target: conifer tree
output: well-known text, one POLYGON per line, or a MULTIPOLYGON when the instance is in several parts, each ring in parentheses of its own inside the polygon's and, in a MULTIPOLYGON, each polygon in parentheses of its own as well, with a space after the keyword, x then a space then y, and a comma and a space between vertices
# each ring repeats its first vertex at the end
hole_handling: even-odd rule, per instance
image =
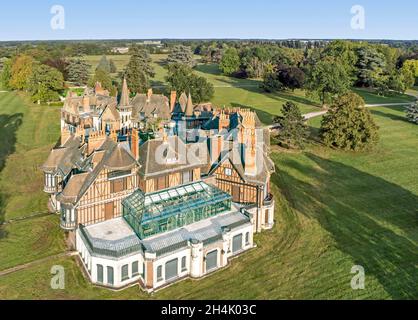
POLYGON ((418 104, 416 103, 415 103, 411 105, 407 108, 407 117, 408 121, 412 122, 413 123, 418 124, 418 104))
POLYGON ((155 74, 151 64, 151 59, 147 51, 134 46, 131 50, 132 50, 132 54, 129 62, 126 68, 125 75, 129 88, 132 93, 138 93, 145 92, 149 87, 149 81, 155 74))
POLYGON ((299 148, 303 148, 305 143, 308 136, 308 129, 304 122, 305 122, 300 110, 297 105, 292 102, 288 102, 283 105, 282 112, 282 116, 278 116, 274 118, 274 122, 280 126, 280 131, 277 137, 281 145, 290 148, 296 147, 299 148))
POLYGON ((86 85, 88 81, 89 77, 89 71, 91 67, 85 60, 85 59, 80 56, 77 56, 69 61, 69 64, 67 68, 68 74, 68 81, 72 82, 77 85, 81 86, 82 85, 86 85))
POLYGON ((190 47, 181 45, 178 45, 173 48, 167 59, 167 62, 170 66, 170 64, 182 64, 192 68, 196 65, 196 63, 193 57, 193 53, 190 47))

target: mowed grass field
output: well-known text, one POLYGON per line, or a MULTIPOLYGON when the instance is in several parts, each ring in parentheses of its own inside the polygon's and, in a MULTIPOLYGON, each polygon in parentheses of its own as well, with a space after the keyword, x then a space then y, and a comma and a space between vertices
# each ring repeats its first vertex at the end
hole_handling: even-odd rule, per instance
MULTIPOLYGON (((205 77, 208 81, 214 85, 215 91, 215 95, 211 102, 216 106, 221 107, 244 107, 256 110, 261 121, 266 124, 271 124, 274 116, 281 114, 281 106, 285 103, 289 101, 297 103, 303 113, 307 113, 317 111, 321 108, 319 101, 307 97, 305 92, 302 90, 272 93, 266 93, 261 87, 262 81, 258 79, 239 79, 223 75, 217 64, 206 64, 200 63, 200 57, 195 55, 195 59, 198 63, 194 70, 197 75, 205 77)), ((165 78, 167 74, 166 61, 168 54, 151 54, 152 63, 155 73, 155 77, 151 80, 151 84, 157 93, 165 91, 166 83, 165 78)), ((414 98, 409 95, 394 94, 388 97, 382 97, 370 91, 362 89, 352 89, 357 93, 363 97, 368 104, 407 102, 414 101, 414 98)), ((123 71, 130 59, 130 55, 108 55, 107 58, 113 60, 117 68, 117 72, 112 76, 117 77, 119 72, 123 71)), ((92 66, 91 73, 93 73, 99 62, 102 56, 97 55, 95 56, 86 56, 87 62, 92 66)))
MULTIPOLYGON (((233 260, 229 267, 199 281, 185 280, 152 295, 146 295, 136 286, 120 292, 115 292, 93 286, 85 279, 75 258, 58 258, 0 277, 0 299, 53 299, 418 299, 418 293, 418 211, 418 148, 418 127, 406 122, 403 107, 380 107, 371 110, 380 128, 381 140, 375 150, 360 154, 330 150, 315 142, 320 119, 312 119, 312 141, 304 152, 289 153, 274 147, 272 156, 277 170, 272 179, 272 186, 276 201, 275 226, 273 230, 256 235, 257 248, 233 260), (50 286, 52 265, 64 265, 66 286, 65 290, 53 290, 50 286), (366 275, 365 290, 352 290, 350 284, 353 274, 349 273, 354 265, 363 265, 366 275)), ((5 163, 0 171, 1 194, 6 198, 1 202, 0 213, 6 219, 22 216, 33 208, 40 210, 46 205, 46 196, 42 194, 42 175, 36 169, 47 156, 59 135, 58 108, 33 105, 14 93, 0 93, 0 115, 4 120, 0 122, 1 138, 7 133, 8 138, 1 141, 0 159, 5 163), (9 117, 21 113, 17 124, 9 117)), ((16 222, 0 227, 0 270, 65 251, 63 235, 58 226, 58 217, 54 215, 16 222)), ((231 99, 239 99, 231 94, 231 99)))

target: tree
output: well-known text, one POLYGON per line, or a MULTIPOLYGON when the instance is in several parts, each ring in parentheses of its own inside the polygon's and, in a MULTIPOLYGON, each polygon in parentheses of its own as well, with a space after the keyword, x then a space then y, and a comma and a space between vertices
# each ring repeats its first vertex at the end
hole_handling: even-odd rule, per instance
POLYGON ((80 86, 87 84, 89 77, 89 71, 91 67, 81 56, 78 56, 70 60, 67 68, 68 74, 68 81, 80 86))
POLYGON ((304 122, 304 118, 301 113, 300 109, 292 102, 288 102, 283 105, 282 112, 282 116, 278 116, 273 119, 274 123, 277 123, 280 127, 279 133, 277 137, 279 140, 281 145, 291 148, 294 147, 303 148, 309 133, 307 127, 304 122))
POLYGON ((413 72, 415 79, 415 83, 417 83, 418 75, 418 60, 405 60, 402 67, 405 67, 411 69, 409 70, 413 70, 413 72))
POLYGON ((64 80, 68 80, 68 69, 69 63, 66 59, 59 57, 61 58, 53 58, 47 59, 44 63, 44 64, 54 68, 61 72, 63 74, 64 80))
POLYGON ((418 104, 416 103, 415 103, 411 105, 407 108, 407 117, 408 121, 412 122, 413 123, 418 124, 418 104))
POLYGON ((116 87, 113 83, 112 79, 109 73, 105 70, 101 68, 97 68, 99 69, 96 69, 95 73, 91 80, 89 82, 89 86, 93 88, 98 81, 104 89, 108 90, 111 96, 115 96, 117 92, 117 88, 116 87))
POLYGON ((111 68, 110 63, 106 56, 104 54, 101 58, 97 67, 96 70, 100 69, 106 72, 106 73, 110 73, 111 72, 111 68))
POLYGON ((113 60, 111 59, 109 60, 110 68, 110 73, 115 73, 117 72, 117 68, 113 60))
POLYGON ((375 123, 370 112, 365 106, 365 102, 361 97, 354 93, 350 92, 341 96, 336 99, 330 108, 329 112, 324 116, 321 125, 320 134, 323 141, 327 146, 341 149, 358 151, 368 149, 378 142, 378 127, 375 123))
POLYGON ((151 59, 147 51, 142 49, 138 47, 131 48, 132 54, 129 62, 126 68, 125 72, 125 76, 127 80, 128 87, 132 93, 145 92, 149 87, 149 79, 155 76, 155 74, 151 64, 151 59))
POLYGON ((214 88, 212 84, 208 82, 205 78, 195 75, 190 67, 182 64, 173 64, 169 65, 168 74, 166 80, 169 84, 169 90, 172 91, 191 93, 193 101, 199 103, 208 101, 213 97, 214 93, 214 88))
POLYGON ((193 53, 190 47, 181 45, 180 45, 173 47, 173 48, 167 59, 167 64, 175 64, 180 63, 192 68, 196 65, 196 63, 193 57, 193 53))
POLYGON ((28 81, 33 71, 33 67, 35 62, 33 58, 27 55, 21 55, 14 59, 13 64, 11 68, 11 78, 9 83, 11 88, 19 90, 26 90, 28 85, 28 81))
POLYGON ((12 59, 7 59, 9 60, 4 61, 2 71, 0 75, 0 85, 3 86, 4 89, 11 89, 10 82, 12 75, 12 59))
POLYGON ((240 66, 240 58, 238 54, 238 52, 236 48, 230 48, 225 51, 225 52, 221 60, 221 62, 219 66, 222 71, 225 75, 231 75, 238 71, 240 66))
POLYGON ((283 84, 279 81, 277 72, 269 72, 264 75, 262 87, 265 91, 270 93, 282 90, 283 88, 283 84))
POLYGON ((46 102, 55 101, 59 99, 59 91, 63 90, 64 86, 63 87, 64 81, 62 73, 56 69, 45 65, 36 65, 30 78, 28 82, 28 89, 32 96, 33 101, 46 102))
POLYGON ((292 90, 299 89, 303 87, 305 79, 305 74, 300 68, 292 66, 290 67, 285 67, 279 70, 278 73, 278 80, 282 83, 285 88, 292 90))
POLYGON ((305 86, 310 91, 318 95, 323 105, 324 105, 332 100, 333 96, 343 94, 348 91, 351 85, 351 80, 346 68, 342 65, 333 57, 325 57, 315 65, 311 66, 308 75, 305 86))
POLYGON ((357 65, 358 72, 357 73, 358 81, 358 85, 370 87, 374 87, 377 82, 381 82, 384 71, 386 69, 385 56, 370 45, 366 45, 361 47, 357 50, 357 54, 358 58, 357 65))

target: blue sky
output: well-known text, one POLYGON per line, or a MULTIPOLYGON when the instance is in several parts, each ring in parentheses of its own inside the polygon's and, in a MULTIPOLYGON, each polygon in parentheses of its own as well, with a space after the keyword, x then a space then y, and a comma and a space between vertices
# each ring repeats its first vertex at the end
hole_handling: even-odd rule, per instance
POLYGON ((418 1, 414 0, 352 0, 319 0, 315 1, 303 0, 183 0, 100 0, 54 0, 6 0, 0 4, 0 41, 9 40, 78 39, 158 38, 268 38, 272 39, 305 38, 404 39, 418 39, 418 1), (364 30, 351 30, 352 15, 350 11, 353 5, 362 5, 365 9, 366 26, 364 30), (65 30, 52 30, 50 23, 52 16, 50 10, 53 5, 62 5, 65 10, 65 30))

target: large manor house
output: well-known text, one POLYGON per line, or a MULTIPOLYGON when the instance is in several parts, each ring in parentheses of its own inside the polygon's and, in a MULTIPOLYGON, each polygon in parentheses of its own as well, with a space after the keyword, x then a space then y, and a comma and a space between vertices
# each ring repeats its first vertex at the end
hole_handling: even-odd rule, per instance
POLYGON ((145 94, 136 94, 132 99, 125 80, 120 98, 113 97, 97 83, 95 88, 87 88, 81 97, 69 92, 61 112, 61 138, 42 167, 45 179, 44 191, 50 195, 49 206, 52 211, 60 214, 60 226, 65 231, 68 245, 77 250, 83 270, 93 284, 118 290, 138 283, 148 293, 185 278, 201 278, 227 265, 232 258, 254 247, 253 234, 273 227, 274 203, 270 190, 270 177, 275 168, 269 157, 269 131, 261 125, 256 113, 246 109, 217 109, 209 103, 194 104, 190 94, 172 92, 169 98, 149 91, 145 94))

